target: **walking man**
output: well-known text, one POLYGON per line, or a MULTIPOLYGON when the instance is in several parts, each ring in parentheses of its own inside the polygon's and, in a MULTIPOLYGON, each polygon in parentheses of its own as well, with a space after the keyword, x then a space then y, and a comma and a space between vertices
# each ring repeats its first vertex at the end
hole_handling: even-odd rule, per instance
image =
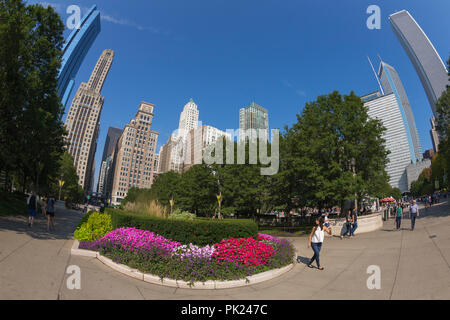
POLYGON ((413 203, 410 208, 411 226, 411 231, 413 231, 415 227, 415 221, 416 219, 419 215, 419 210, 418 206, 415 199, 414 201, 413 199, 413 203))
POLYGON ((28 219, 28 226, 31 227, 33 226, 34 222, 34 218, 36 215, 37 204, 37 200, 35 192, 33 191, 31 195, 29 197, 27 201, 29 218, 28 219))

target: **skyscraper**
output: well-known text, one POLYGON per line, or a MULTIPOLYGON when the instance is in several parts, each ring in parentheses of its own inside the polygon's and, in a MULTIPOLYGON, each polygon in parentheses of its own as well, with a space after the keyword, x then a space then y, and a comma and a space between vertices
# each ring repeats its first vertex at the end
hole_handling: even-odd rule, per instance
POLYGON ((240 141, 244 141, 247 137, 251 139, 255 138, 250 130, 253 129, 259 130, 260 129, 265 129, 268 139, 268 131, 269 127, 268 112, 265 108, 253 102, 247 107, 240 109, 240 119, 239 123, 240 135, 240 141))
POLYGON ((190 130, 195 129, 198 127, 198 123, 199 115, 198 107, 195 103, 192 98, 191 98, 189 102, 184 106, 183 110, 180 115, 179 126, 179 130, 178 135, 181 136, 185 136, 190 130))
POLYGON ((66 137, 69 143, 68 152, 74 157, 74 165, 77 170, 79 178, 79 183, 85 191, 91 191, 93 187, 94 177, 94 161, 99 131, 99 121, 105 98, 100 95, 104 82, 112 64, 114 56, 114 50, 107 49, 103 51, 95 67, 87 84, 82 82, 71 104, 68 115, 65 122, 65 126, 68 132, 66 137))
POLYGON ((120 137, 122 132, 122 129, 114 127, 109 127, 103 151, 101 166, 97 187, 97 192, 102 193, 102 190, 105 184, 105 180, 108 174, 108 164, 107 159, 111 156, 120 137))
POLYGON ((184 159, 186 152, 186 142, 190 131, 198 128, 199 110, 192 98, 184 107, 180 115, 178 130, 170 136, 168 142, 161 148, 159 164, 159 169, 161 173, 171 171, 182 172, 183 170, 184 159))
POLYGON ((386 149, 390 151, 388 157, 389 161, 386 170, 390 178, 389 182, 392 187, 397 187, 403 192, 408 191, 408 184, 406 168, 412 163, 410 142, 408 138, 408 134, 409 130, 407 125, 404 120, 404 116, 402 113, 402 106, 394 93, 387 94, 382 96, 378 93, 375 94, 371 93, 361 98, 368 110, 368 114, 372 119, 380 119, 386 130, 383 134, 385 141, 386 149))
POLYGON ((394 68, 385 62, 381 61, 379 69, 379 75, 384 92, 386 94, 394 93, 395 96, 402 108, 400 109, 405 127, 408 128, 407 134, 408 140, 408 145, 410 150, 411 160, 415 164, 417 160, 421 160, 423 156, 420 142, 413 113, 411 109, 410 103, 403 85, 397 72, 394 68))
POLYGON ((120 204, 127 194, 129 189, 133 187, 138 188, 146 189, 150 188, 153 182, 154 163, 156 150, 157 140, 159 133, 150 129, 154 115, 154 105, 146 102, 141 102, 135 117, 126 125, 114 151, 113 170, 114 170, 111 196, 112 198, 111 202, 115 205, 120 204))
POLYGON ((64 44, 61 68, 59 72, 58 87, 58 93, 62 100, 62 105, 65 107, 75 83, 74 79, 79 69, 81 64, 101 29, 100 18, 100 13, 94 5, 83 18, 80 23, 79 28, 75 28, 69 36, 64 44))
POLYGON ((427 96, 434 115, 436 116, 436 102, 445 90, 448 83, 448 74, 444 64, 430 40, 408 11, 402 10, 389 16, 389 20, 394 32, 411 61, 420 79, 427 96))

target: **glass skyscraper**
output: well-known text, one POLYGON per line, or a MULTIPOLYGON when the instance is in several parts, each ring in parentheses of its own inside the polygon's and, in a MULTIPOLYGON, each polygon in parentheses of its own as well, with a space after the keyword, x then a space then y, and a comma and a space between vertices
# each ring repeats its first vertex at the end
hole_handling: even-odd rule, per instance
POLYGON ((406 129, 408 148, 412 163, 416 163, 417 160, 421 160, 423 156, 419 136, 417 130, 414 116, 405 90, 397 72, 392 66, 382 61, 379 68, 379 75, 385 95, 394 93, 400 107, 400 111, 404 124, 404 128, 406 129))
POLYGON ((58 89, 58 93, 61 98, 62 105, 65 107, 75 84, 74 80, 82 62, 101 29, 100 20, 100 13, 95 5, 94 5, 82 19, 79 28, 74 29, 69 36, 64 45, 63 50, 62 64, 59 72, 58 89))
POLYGON ((394 32, 411 61, 420 79, 427 96, 434 115, 436 116, 436 108, 435 104, 445 90, 448 83, 448 77, 447 70, 442 60, 430 40, 408 11, 403 10, 390 15, 389 20, 394 32))
MULTIPOLYGON (((248 107, 240 109, 240 122, 239 126, 240 132, 240 141, 246 140, 246 137, 252 139, 258 137, 253 137, 251 130, 254 129, 258 130, 263 128, 266 132, 266 137, 269 138, 268 133, 269 126, 268 113, 267 109, 264 108, 256 103, 252 102, 248 107)), ((257 134, 260 132, 256 132, 257 134)))

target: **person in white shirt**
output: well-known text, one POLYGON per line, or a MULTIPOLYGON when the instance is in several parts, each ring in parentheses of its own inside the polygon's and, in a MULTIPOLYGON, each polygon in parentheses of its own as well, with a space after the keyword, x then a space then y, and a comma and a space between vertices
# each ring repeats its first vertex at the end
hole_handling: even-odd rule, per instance
POLYGON ((313 228, 308 240, 308 248, 312 248, 314 255, 311 259, 308 265, 309 268, 313 268, 312 264, 315 260, 317 264, 317 267, 320 271, 325 269, 320 265, 320 261, 319 259, 320 253, 324 239, 324 231, 331 235, 331 230, 324 225, 324 217, 316 218, 316 226, 313 228))
POLYGON ((413 203, 410 208, 411 226, 411 231, 413 231, 415 227, 415 221, 416 219, 419 215, 419 210, 418 206, 415 199, 414 201, 413 199, 413 203))

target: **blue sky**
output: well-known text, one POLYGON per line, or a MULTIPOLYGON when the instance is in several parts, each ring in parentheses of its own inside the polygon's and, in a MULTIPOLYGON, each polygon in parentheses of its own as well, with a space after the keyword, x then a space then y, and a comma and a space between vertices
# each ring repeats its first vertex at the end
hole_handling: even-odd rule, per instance
POLYGON ((84 11, 96 3, 102 15, 102 30, 85 59, 76 78, 76 86, 87 80, 101 52, 107 48, 115 50, 115 59, 102 92, 105 102, 101 117, 101 129, 96 156, 96 181, 108 126, 123 127, 136 113, 140 101, 155 103, 155 115, 152 128, 159 132, 158 147, 165 143, 178 124, 180 112, 191 96, 198 105, 202 122, 222 129, 234 129, 239 127, 239 109, 254 101, 269 110, 269 122, 271 129, 293 124, 307 101, 312 101, 319 95, 337 90, 344 94, 352 90, 361 95, 379 89, 366 58, 368 54, 378 69, 378 54, 398 71, 408 95, 415 118, 423 150, 432 148, 429 120, 432 114, 427 98, 412 64, 393 33, 388 21, 389 14, 404 9, 410 12, 430 39, 443 60, 447 60, 450 53, 450 0, 368 0, 318 0, 314 1, 286 0, 159 0, 155 1, 133 0, 124 1, 110 0, 85 1, 77 0, 64 1, 50 0, 45 2, 54 6, 65 22, 69 16, 65 9, 71 4, 79 5, 84 11), (381 30, 370 30, 366 27, 367 7, 373 3, 381 7, 381 30))

